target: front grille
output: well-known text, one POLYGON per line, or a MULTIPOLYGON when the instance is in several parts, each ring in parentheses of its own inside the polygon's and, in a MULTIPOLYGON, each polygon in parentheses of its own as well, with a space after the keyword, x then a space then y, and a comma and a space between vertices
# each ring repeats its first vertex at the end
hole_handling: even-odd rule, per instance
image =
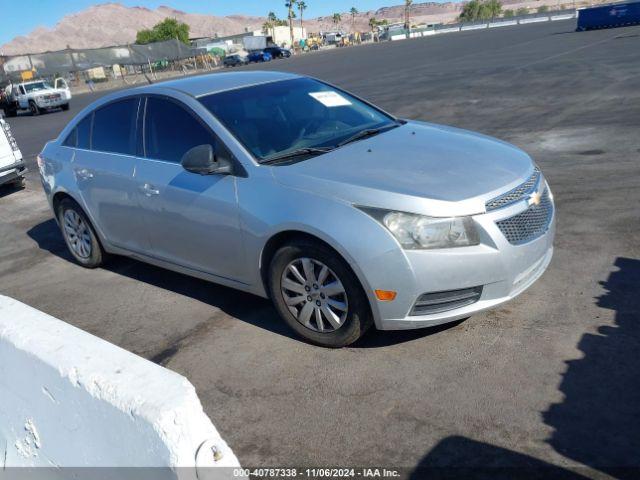
POLYGON ((505 207, 521 200, 528 195, 537 190, 537 187, 539 183, 541 174, 540 169, 536 166, 532 175, 527 180, 527 181, 513 189, 493 199, 486 202, 486 210, 489 211, 505 207))
POLYGON ((482 291, 482 286, 463 289, 428 293, 426 293, 420 296, 416 302, 410 314, 412 316, 432 314, 439 313, 469 305, 476 302, 480 298, 482 291))
POLYGON ((516 245, 522 244, 532 240, 540 236, 547 231, 553 214, 553 206, 550 198, 548 189, 545 190, 538 205, 532 205, 526 210, 512 217, 495 222, 510 243, 516 245))

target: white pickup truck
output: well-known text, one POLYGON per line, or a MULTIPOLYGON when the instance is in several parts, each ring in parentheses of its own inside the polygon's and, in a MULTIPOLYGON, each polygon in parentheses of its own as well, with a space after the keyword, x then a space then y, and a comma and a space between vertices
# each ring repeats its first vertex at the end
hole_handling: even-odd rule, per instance
POLYGON ((71 98, 71 93, 66 81, 62 78, 56 78, 53 86, 43 80, 38 80, 8 85, 4 90, 0 103, 0 107, 4 110, 6 117, 12 117, 17 115, 18 111, 23 110, 29 110, 32 115, 38 115, 47 110, 55 108, 61 108, 68 111, 71 98))
POLYGON ((17 186, 22 186, 24 183, 24 176, 26 172, 26 167, 23 160, 22 154, 12 134, 9 124, 4 121, 0 116, 0 185, 12 183, 17 186))

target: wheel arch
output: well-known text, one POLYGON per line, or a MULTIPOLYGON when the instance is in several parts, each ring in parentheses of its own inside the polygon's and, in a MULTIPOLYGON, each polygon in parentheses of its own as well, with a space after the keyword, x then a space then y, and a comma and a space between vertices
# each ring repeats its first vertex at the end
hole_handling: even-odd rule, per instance
POLYGON ((341 247, 337 246, 315 234, 301 230, 291 229, 287 229, 275 233, 268 239, 263 248, 260 255, 259 272, 263 287, 268 296, 270 292, 268 282, 269 266, 274 255, 282 246, 296 240, 307 240, 321 244, 336 253, 346 264, 358 280, 368 302, 370 314, 375 318, 378 314, 374 309, 370 293, 371 289, 362 273, 355 263, 341 247))

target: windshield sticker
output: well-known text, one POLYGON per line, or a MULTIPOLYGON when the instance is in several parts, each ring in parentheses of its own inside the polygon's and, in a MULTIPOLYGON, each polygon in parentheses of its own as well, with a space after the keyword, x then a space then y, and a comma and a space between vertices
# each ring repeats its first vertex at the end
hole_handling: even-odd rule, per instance
POLYGON ((326 91, 322 92, 312 92, 308 94, 327 107, 331 107, 346 106, 351 105, 351 102, 342 96, 337 93, 333 91, 326 91))

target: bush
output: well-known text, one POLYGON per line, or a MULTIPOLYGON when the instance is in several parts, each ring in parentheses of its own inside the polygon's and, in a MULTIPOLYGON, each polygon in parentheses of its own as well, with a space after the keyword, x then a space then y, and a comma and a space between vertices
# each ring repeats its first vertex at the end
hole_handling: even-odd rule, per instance
POLYGON ((539 13, 545 13, 549 11, 549 7, 547 5, 543 5, 539 7, 538 6, 537 11, 539 13))
POLYGON ((506 18, 510 18, 514 17, 515 13, 513 10, 509 9, 503 11, 503 17, 506 18))
POLYGON ((464 4, 462 11, 460 15, 460 20, 464 22, 469 22, 494 18, 499 16, 502 10, 502 5, 499 0, 471 0, 464 4))
POLYGON ((524 7, 521 7, 516 10, 516 15, 520 16, 525 15, 527 15, 529 12, 528 8, 524 7))

